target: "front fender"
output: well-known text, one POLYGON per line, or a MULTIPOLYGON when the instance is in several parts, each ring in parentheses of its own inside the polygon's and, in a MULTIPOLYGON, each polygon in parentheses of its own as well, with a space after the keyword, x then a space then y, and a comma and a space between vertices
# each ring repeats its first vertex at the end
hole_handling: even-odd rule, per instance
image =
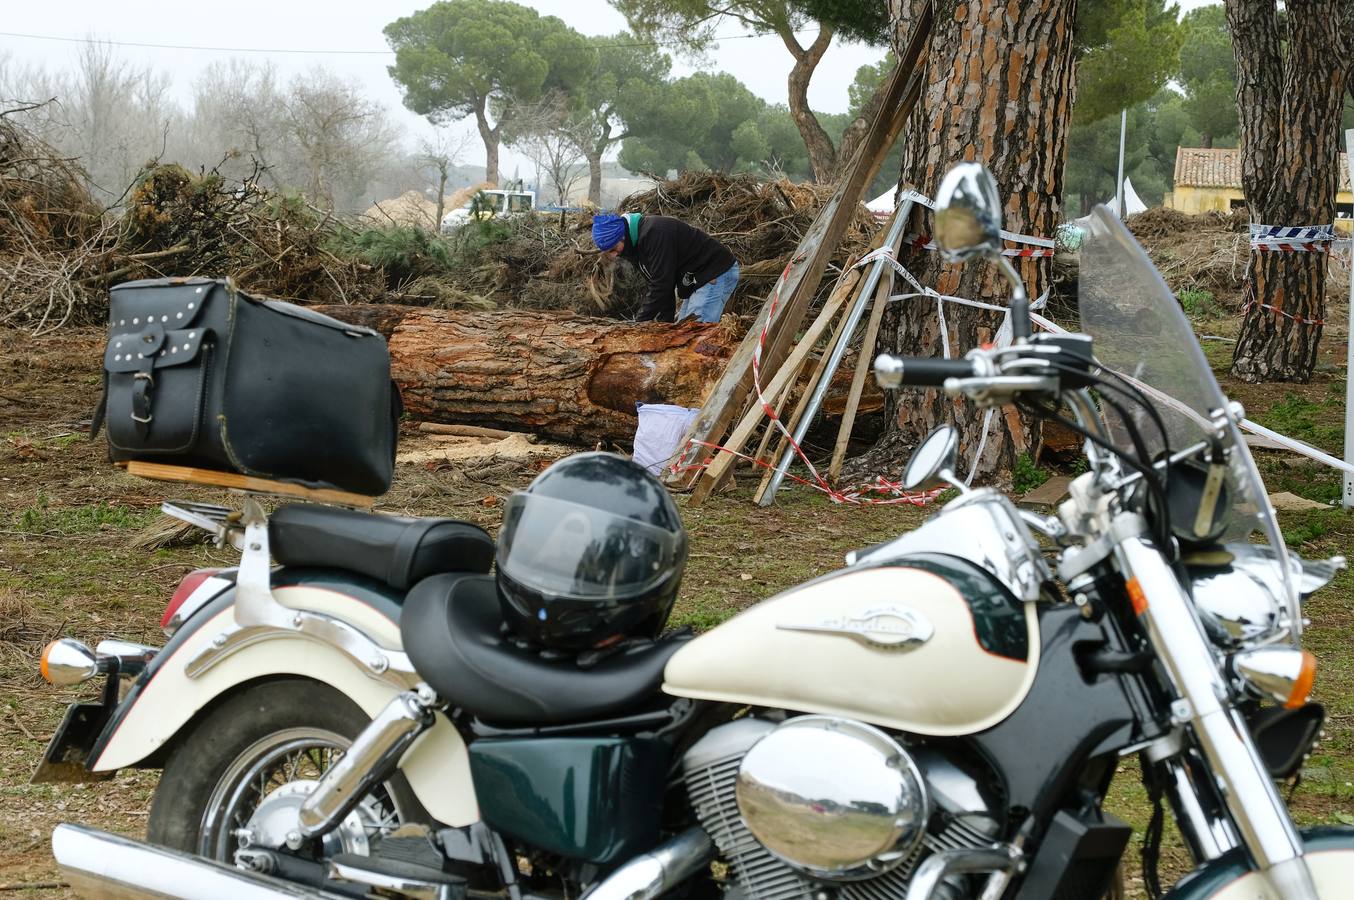
MULTIPOLYGON (((1205 864, 1186 877, 1164 895, 1163 900, 1281 900, 1258 873, 1250 869, 1244 851, 1237 849, 1205 864)), ((1339 827, 1317 827, 1302 830, 1306 858, 1320 897, 1325 900, 1349 897, 1354 880, 1354 829, 1339 827)))
MULTIPOLYGON (((249 682, 281 676, 309 678, 334 687, 374 718, 400 691, 399 686, 367 674, 348 656, 332 646, 294 632, 280 631, 249 643, 192 678, 184 670, 234 619, 233 590, 194 616, 156 658, 119 707, 90 754, 89 769, 103 772, 136 765, 161 750, 196 714, 218 698, 249 682)), ((464 740, 448 719, 439 713, 433 726, 412 745, 400 766, 418 800, 437 821, 457 828, 480 820, 464 740)), ((274 597, 285 606, 328 614, 353 625, 384 648, 401 648, 398 624, 376 606, 328 586, 305 584, 274 588, 274 597)))

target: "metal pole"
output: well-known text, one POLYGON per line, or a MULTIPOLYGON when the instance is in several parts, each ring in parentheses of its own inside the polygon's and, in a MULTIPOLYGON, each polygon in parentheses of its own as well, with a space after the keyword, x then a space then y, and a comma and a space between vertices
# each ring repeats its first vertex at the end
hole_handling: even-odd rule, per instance
MULTIPOLYGON (((1346 398, 1346 415, 1344 439, 1344 461, 1354 464, 1354 376, 1354 345, 1354 277, 1351 277, 1350 300, 1350 330, 1347 341, 1346 398)), ((1347 509, 1354 505, 1354 476, 1347 469, 1343 476, 1342 507, 1347 509)), ((1345 132, 1347 158, 1351 179, 1354 179, 1354 128, 1345 132)), ((1351 275, 1354 275, 1354 245, 1351 245, 1350 260, 1351 275)))
MULTIPOLYGON (((851 309, 839 342, 832 350, 828 362, 793 435, 793 443, 787 445, 760 502, 762 507, 771 506, 794 456, 794 446, 801 443, 816 414, 827 391, 832 377, 845 354, 851 338, 872 298, 885 267, 889 264, 885 259, 878 259, 872 263, 857 301, 851 309)), ((895 217, 882 246, 897 250, 903 229, 910 216, 913 200, 907 199, 895 217)), ((861 352, 870 352, 869 347, 861 352)))
POLYGON ((1116 213, 1121 220, 1125 219, 1124 190, 1124 169, 1126 122, 1126 109, 1122 109, 1121 114, 1121 128, 1119 146, 1116 187, 1116 213))

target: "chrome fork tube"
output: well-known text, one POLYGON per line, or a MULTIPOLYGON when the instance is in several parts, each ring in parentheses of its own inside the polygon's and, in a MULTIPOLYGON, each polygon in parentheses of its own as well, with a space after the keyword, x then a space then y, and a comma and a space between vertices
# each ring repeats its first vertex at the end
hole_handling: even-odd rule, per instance
POLYGON ((1181 724, 1188 724, 1214 776, 1241 840, 1283 898, 1318 898, 1303 856, 1302 842, 1253 743, 1247 727, 1230 707, 1228 690, 1189 599, 1159 550, 1139 536, 1121 540, 1116 551, 1134 606, 1178 694, 1172 716, 1181 724))

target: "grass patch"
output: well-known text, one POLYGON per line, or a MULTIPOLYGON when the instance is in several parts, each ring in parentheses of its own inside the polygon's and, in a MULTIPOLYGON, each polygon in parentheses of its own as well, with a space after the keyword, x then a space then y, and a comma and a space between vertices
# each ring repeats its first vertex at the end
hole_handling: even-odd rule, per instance
POLYGON ((45 493, 40 493, 34 503, 20 512, 15 523, 15 530, 28 534, 56 534, 65 536, 87 534, 110 529, 129 529, 145 527, 159 515, 156 509, 139 509, 105 502, 67 507, 53 507, 45 493))
POLYGON ((1177 297, 1185 313, 1192 318, 1200 318, 1214 315, 1216 311, 1214 301, 1214 296, 1211 291, 1195 288, 1186 288, 1178 293, 1177 297))
POLYGON ((1339 452, 1344 440, 1344 411, 1343 388, 1338 391, 1332 389, 1317 402, 1296 393, 1290 392, 1263 413, 1257 414, 1256 420, 1267 427, 1330 452, 1339 452))
POLYGON ((1012 487, 1014 492, 1023 494, 1040 486, 1048 480, 1049 474, 1037 466, 1029 454, 1025 453, 1020 455, 1017 459, 1012 474, 1012 487))

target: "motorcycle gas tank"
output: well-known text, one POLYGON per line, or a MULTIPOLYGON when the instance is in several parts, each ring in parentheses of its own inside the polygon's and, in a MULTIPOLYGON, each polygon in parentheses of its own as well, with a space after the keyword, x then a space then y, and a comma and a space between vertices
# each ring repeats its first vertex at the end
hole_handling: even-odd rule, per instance
POLYGON ((1037 668, 1040 643, 1034 603, 1020 601, 990 574, 963 559, 935 553, 909 555, 879 566, 841 570, 768 599, 685 645, 666 666, 664 691, 677 696, 843 716, 918 734, 948 736, 975 733, 997 724, 1018 707, 1028 692, 1037 668))

